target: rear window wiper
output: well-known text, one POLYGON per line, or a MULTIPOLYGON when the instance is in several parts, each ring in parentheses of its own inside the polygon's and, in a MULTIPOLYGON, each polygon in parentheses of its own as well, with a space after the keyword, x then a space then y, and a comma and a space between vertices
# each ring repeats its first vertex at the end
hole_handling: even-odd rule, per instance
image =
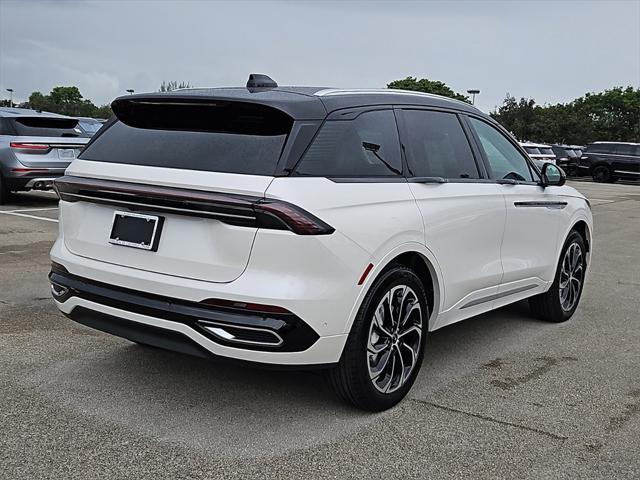
POLYGON ((365 150, 369 151, 375 155, 387 168, 398 175, 402 175, 401 171, 394 167, 385 160, 378 154, 378 150, 380 149, 380 145, 368 142, 362 142, 362 145, 365 150))

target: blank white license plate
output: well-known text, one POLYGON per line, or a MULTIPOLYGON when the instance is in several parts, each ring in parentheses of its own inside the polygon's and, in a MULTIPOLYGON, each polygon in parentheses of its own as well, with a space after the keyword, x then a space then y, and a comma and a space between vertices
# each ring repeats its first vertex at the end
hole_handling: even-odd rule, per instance
POLYGON ((73 149, 58 149, 59 159, 67 159, 71 160, 75 159, 75 150, 73 149))

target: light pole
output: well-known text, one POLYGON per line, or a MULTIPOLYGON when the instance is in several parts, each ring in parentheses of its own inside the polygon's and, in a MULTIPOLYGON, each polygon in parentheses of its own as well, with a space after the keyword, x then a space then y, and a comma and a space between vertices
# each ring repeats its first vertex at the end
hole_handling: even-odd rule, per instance
POLYGON ((13 90, 14 89, 10 88, 5 89, 10 93, 10 107, 13 107, 12 97, 13 91, 13 90))
POLYGON ((130 93, 128 94, 132 94, 134 93, 134 89, 126 89, 126 92, 130 93))
POLYGON ((475 102, 475 96, 480 93, 480 90, 476 89, 470 89, 466 92, 471 95, 472 95, 472 103, 474 106, 475 102))

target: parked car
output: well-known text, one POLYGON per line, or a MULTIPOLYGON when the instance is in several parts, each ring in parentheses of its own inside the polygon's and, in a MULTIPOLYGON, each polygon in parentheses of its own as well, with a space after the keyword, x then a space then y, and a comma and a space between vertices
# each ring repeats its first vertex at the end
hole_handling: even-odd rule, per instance
POLYGON ((65 169, 89 140, 79 129, 77 119, 57 114, 18 108, 4 108, 0 109, 0 204, 5 203, 11 191, 25 191, 33 189, 50 189, 55 178, 63 175, 65 169))
POLYGON ((556 156, 557 160, 556 164, 562 168, 569 175, 576 175, 578 168, 578 160, 582 155, 582 147, 560 144, 556 144, 552 146, 553 151, 556 156))
POLYGON ((588 145, 583 153, 578 166, 580 171, 592 176, 594 181, 599 182, 614 182, 620 179, 636 180, 640 179, 640 143, 614 142, 595 142, 588 145))
POLYGON ((550 145, 528 142, 521 142, 520 144, 531 158, 535 160, 540 160, 544 162, 556 163, 556 156, 551 146, 550 145))
POLYGON ((410 389, 423 362, 427 332, 528 297, 534 315, 553 323, 568 320, 577 308, 589 263, 593 214, 585 197, 567 185, 562 170, 547 162, 540 174, 519 144, 498 123, 466 103, 434 95, 398 90, 349 90, 303 87, 278 87, 269 77, 251 76, 246 88, 199 89, 158 94, 136 94, 116 99, 112 104, 116 119, 101 130, 55 185, 61 199, 60 234, 51 251, 52 269, 49 277, 56 306, 74 321, 139 343, 206 357, 226 357, 256 363, 303 368, 323 368, 339 396, 365 410, 382 410, 398 403, 410 389))
POLYGON ((78 117, 78 126, 86 136, 92 137, 96 133, 97 133, 101 126, 103 125, 104 121, 88 117, 78 117))

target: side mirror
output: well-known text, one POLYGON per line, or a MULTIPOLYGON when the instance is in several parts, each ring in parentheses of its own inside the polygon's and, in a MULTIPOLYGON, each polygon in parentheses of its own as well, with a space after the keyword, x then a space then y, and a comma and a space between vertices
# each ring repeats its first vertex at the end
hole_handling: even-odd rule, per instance
POLYGON ((541 171, 542 181, 542 187, 551 186, 561 186, 565 184, 566 180, 566 174, 561 168, 554 164, 549 162, 545 162, 543 166, 541 171))

